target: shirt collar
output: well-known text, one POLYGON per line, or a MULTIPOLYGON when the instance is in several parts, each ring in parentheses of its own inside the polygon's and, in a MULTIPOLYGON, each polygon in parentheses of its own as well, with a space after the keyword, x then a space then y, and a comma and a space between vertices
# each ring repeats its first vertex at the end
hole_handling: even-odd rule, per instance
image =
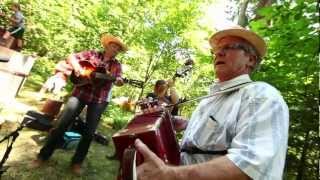
POLYGON ((220 91, 223 91, 230 88, 235 87, 242 84, 252 82, 252 81, 248 74, 245 74, 238 76, 230 80, 222 82, 219 82, 217 79, 210 87, 210 94, 220 91))
POLYGON ((104 55, 105 51, 100 51, 99 53, 101 57, 102 61, 106 63, 106 62, 110 63, 108 62, 116 62, 117 61, 116 57, 112 57, 109 61, 105 61, 104 59, 104 55))

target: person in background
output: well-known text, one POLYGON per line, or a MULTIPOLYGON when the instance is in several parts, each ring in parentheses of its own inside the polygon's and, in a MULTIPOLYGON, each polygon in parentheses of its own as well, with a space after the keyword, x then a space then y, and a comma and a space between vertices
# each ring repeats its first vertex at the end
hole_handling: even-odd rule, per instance
POLYGON ((213 64, 217 80, 210 86, 209 97, 202 100, 193 113, 184 134, 181 144, 181 166, 176 167, 167 165, 160 159, 138 138, 135 142, 135 146, 144 158, 144 163, 137 168, 138 180, 144 180, 152 179, 157 180, 218 180, 230 179, 281 180, 285 163, 288 139, 289 117, 288 108, 283 98, 277 89, 265 82, 255 82, 250 79, 250 75, 259 65, 266 52, 266 43, 262 38, 252 31, 239 27, 235 27, 219 31, 212 35, 209 42, 212 48, 213 64))
MULTIPOLYGON (((22 48, 22 40, 25 29, 25 18, 22 12, 21 13, 21 8, 19 3, 12 3, 11 8, 11 9, 13 12, 12 16, 9 19, 9 20, 11 24, 11 28, 10 28, 4 33, 2 37, 5 41, 5 47, 10 48, 15 38, 16 40, 17 38, 17 44, 18 48, 22 48)), ((0 15, 4 16, 6 15, 2 14, 0 15)))
MULTIPOLYGON (((170 80, 157 80, 154 86, 154 88, 153 92, 147 94, 146 98, 151 98, 159 101, 160 104, 166 104, 164 105, 174 104, 178 103, 179 99, 179 96, 174 87, 174 81, 170 80)), ((178 115, 178 109, 179 108, 175 107, 171 110, 171 114, 174 115, 178 115)))
POLYGON ((87 107, 86 120, 87 127, 82 136, 75 153, 71 161, 71 171, 76 175, 83 175, 82 166, 89 149, 102 114, 106 109, 110 98, 111 90, 113 85, 122 86, 124 82, 121 77, 122 73, 121 63, 115 58, 119 53, 127 51, 126 45, 118 38, 112 35, 106 34, 101 35, 101 43, 104 48, 102 52, 94 50, 85 51, 70 55, 67 59, 68 64, 72 66, 75 76, 81 77, 86 73, 84 68, 80 65, 79 61, 88 61, 97 68, 104 69, 108 75, 115 77, 115 82, 110 80, 101 82, 100 86, 94 86, 97 84, 91 83, 81 86, 74 86, 71 96, 65 105, 60 117, 58 126, 50 133, 47 141, 38 154, 37 159, 32 162, 31 167, 36 168, 42 166, 52 155, 57 145, 61 140, 65 132, 75 120, 76 118, 81 112, 85 106, 87 107))
MULTIPOLYGON (((168 105, 177 104, 179 101, 179 96, 174 86, 174 81, 172 80, 157 80, 155 84, 153 92, 147 94, 146 98, 151 98, 154 100, 158 100, 160 104, 165 105, 163 106, 168 105)), ((174 106, 170 108, 169 109, 169 110, 172 116, 173 124, 174 127, 176 131, 181 131, 185 129, 187 125, 187 121, 183 118, 179 116, 178 111, 179 111, 178 106, 174 106)))

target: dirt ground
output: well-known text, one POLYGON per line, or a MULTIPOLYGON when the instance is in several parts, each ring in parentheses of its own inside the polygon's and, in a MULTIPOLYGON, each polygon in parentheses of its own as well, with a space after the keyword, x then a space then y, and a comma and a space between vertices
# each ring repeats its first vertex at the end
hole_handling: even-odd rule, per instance
MULTIPOLYGON (((38 169, 30 169, 30 163, 36 156, 43 144, 48 133, 35 130, 25 127, 19 133, 19 135, 13 145, 12 150, 4 165, 9 167, 0 177, 0 179, 22 179, 29 180, 44 179, 48 180, 63 179, 90 179, 94 180, 105 179, 116 179, 118 168, 118 161, 106 159, 106 155, 111 155, 114 151, 112 142, 107 146, 94 142, 92 144, 86 159, 83 165, 85 170, 83 176, 79 177, 74 176, 70 171, 69 168, 71 158, 74 152, 73 150, 67 151, 68 150, 57 149, 50 161, 45 166, 38 169)), ((0 139, 15 131, 19 127, 19 123, 21 123, 24 115, 28 110, 40 110, 40 109, 45 101, 36 101, 37 92, 33 92, 23 88, 16 100, 2 103, 2 106, 0 114, 0 120, 1 124, 0 129, 0 139)), ((101 122, 98 130, 104 135, 110 138, 115 131, 106 123, 101 122)), ((0 144, 0 158, 2 159, 9 142, 6 140, 0 144)))

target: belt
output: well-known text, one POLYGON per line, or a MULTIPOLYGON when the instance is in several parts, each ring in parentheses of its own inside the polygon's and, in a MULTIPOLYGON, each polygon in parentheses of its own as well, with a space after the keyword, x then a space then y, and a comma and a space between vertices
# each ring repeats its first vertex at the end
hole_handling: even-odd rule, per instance
POLYGON ((184 152, 190 154, 203 154, 218 155, 223 155, 227 154, 228 151, 226 150, 207 150, 205 151, 200 149, 196 147, 191 147, 193 148, 183 148, 182 147, 181 152, 184 152))

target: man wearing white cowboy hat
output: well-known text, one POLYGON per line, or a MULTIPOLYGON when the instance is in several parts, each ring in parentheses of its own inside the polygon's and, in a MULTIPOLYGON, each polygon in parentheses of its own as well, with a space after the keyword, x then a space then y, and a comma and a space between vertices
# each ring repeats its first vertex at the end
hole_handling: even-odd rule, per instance
POLYGON ((181 145, 181 167, 166 166, 141 140, 136 140, 135 145, 138 150, 144 157, 144 163, 137 168, 137 173, 140 180, 149 179, 158 180, 162 179, 171 180, 182 180, 195 179, 199 180, 246 179, 282 179, 287 147, 289 119, 288 108, 279 92, 272 86, 264 82, 253 82, 249 76, 259 64, 266 51, 266 45, 263 39, 253 32, 240 27, 236 27, 216 32, 209 40, 212 49, 214 69, 217 79, 210 88, 209 97, 201 101, 192 115, 184 134, 181 145))
MULTIPOLYGON (((50 134, 47 141, 40 151, 36 160, 32 164, 33 167, 38 167, 48 160, 53 153, 59 141, 63 136, 65 132, 75 119, 81 112, 84 107, 87 106, 86 122, 87 127, 79 143, 71 163, 71 169, 75 174, 80 175, 82 174, 81 166, 86 156, 101 116, 108 104, 113 83, 112 81, 107 81, 96 87, 94 83, 81 86, 75 86, 71 96, 68 100, 60 117, 58 127, 53 130, 50 134)), ((67 59, 67 61, 73 68, 75 76, 81 76, 85 74, 85 71, 79 62, 87 61, 95 66, 96 68, 105 69, 108 74, 116 78, 114 84, 120 86, 124 83, 121 77, 122 71, 120 62, 115 58, 118 53, 127 51, 126 45, 118 38, 114 36, 106 34, 101 35, 101 43, 104 48, 103 52, 93 50, 85 51, 70 55, 67 59)))

